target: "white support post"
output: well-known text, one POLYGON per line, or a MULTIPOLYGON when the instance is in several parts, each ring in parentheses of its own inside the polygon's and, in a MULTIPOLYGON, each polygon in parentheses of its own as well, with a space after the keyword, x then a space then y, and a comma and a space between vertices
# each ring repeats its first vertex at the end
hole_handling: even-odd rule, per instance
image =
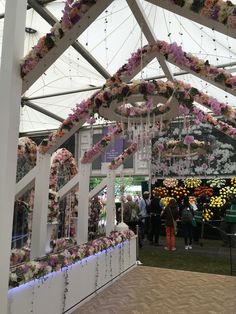
POLYGON ((37 162, 37 171, 35 183, 35 189, 34 208, 33 212, 32 233, 31 254, 31 258, 40 257, 45 255, 46 251, 47 229, 48 204, 49 184, 50 166, 51 160, 51 156, 48 154, 43 155, 38 153, 37 162))
POLYGON ((87 242, 88 240, 88 218, 89 196, 89 185, 91 169, 91 163, 83 164, 79 162, 79 187, 78 208, 78 214, 77 235, 77 245, 82 244, 87 242))
POLYGON ((9 270, 12 228, 14 207, 16 175, 17 153, 17 148, 19 128, 20 118, 20 100, 22 85, 20 74, 19 62, 23 55, 26 8, 27 0, 7 0, 5 6, 5 13, 4 28, 2 48, 0 78, 1 111, 0 114, 0 145, 1 149, 0 160, 0 198, 1 202, 0 209, 0 263, 1 267, 0 278, 0 300, 1 314, 7 314, 7 296, 9 276, 9 270))
POLYGON ((106 235, 108 236, 112 230, 114 230, 115 210, 115 177, 116 179, 115 171, 113 170, 108 170, 107 183, 107 195, 106 214, 106 235))

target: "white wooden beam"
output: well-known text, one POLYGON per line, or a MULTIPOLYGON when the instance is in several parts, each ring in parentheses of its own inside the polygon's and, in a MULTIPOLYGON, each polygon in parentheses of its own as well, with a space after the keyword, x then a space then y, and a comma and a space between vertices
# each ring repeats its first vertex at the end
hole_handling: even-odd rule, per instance
POLYGON ((111 4, 112 0, 104 0, 98 2, 91 7, 88 12, 86 12, 79 22, 74 25, 71 29, 64 34, 64 35, 51 50, 49 50, 45 57, 41 59, 37 65, 24 77, 23 81, 22 94, 32 86, 35 81, 54 63, 69 46, 73 43, 102 12, 111 4))
POLYGON ((28 172, 16 185, 15 198, 16 199, 20 198, 26 191, 32 188, 33 188, 36 175, 37 171, 37 167, 36 166, 28 172))
MULTIPOLYGON (((140 27, 146 38, 149 44, 154 44, 156 41, 156 37, 148 20, 148 18, 145 14, 143 10, 142 6, 139 1, 140 0, 127 0, 127 2, 140 27)), ((158 61, 161 66, 163 71, 168 79, 168 80, 173 81, 174 79, 173 75, 167 64, 165 59, 162 55, 158 55, 158 61)))
MULTIPOLYGON (((98 72, 99 73, 106 79, 110 77, 110 75, 104 67, 88 52, 88 50, 83 47, 83 45, 76 40, 72 45, 72 47, 84 57, 98 72)), ((32 8, 52 26, 58 21, 55 16, 39 3, 38 0, 28 0, 28 2, 32 8)))
POLYGON ((104 178, 94 189, 89 192, 89 197, 92 198, 98 194, 107 186, 108 182, 107 178, 104 178))
POLYGON ((88 240, 88 221, 89 193, 89 185, 91 169, 91 165, 90 163, 86 164, 79 163, 78 167, 79 169, 79 182, 80 182, 78 195, 78 212, 77 235, 77 245, 82 244, 87 242, 88 240))
POLYGON ((37 171, 35 183, 35 192, 33 213, 32 230, 31 256, 31 258, 40 257, 45 255, 46 249, 47 230, 48 212, 48 207, 49 185, 49 178, 50 172, 51 156, 48 154, 42 155, 38 153, 37 162, 37 171))
POLYGON ((0 276, 0 298, 1 314, 7 314, 8 310, 7 293, 8 289, 9 277, 10 255, 15 193, 17 158, 17 149, 20 118, 20 99, 22 87, 22 80, 20 76, 19 63, 23 55, 25 30, 25 24, 27 0, 7 0, 5 3, 5 14, 1 58, 0 81, 1 108, 0 111, 0 145, 1 149, 0 158, 0 245, 0 263, 1 267, 0 276))
POLYGON ((180 6, 173 4, 170 3, 170 1, 162 0, 146 0, 146 1, 172 12, 186 18, 203 25, 209 28, 214 29, 219 32, 226 35, 231 37, 236 38, 236 30, 231 28, 229 28, 225 25, 212 19, 206 17, 194 12, 189 9, 180 7, 180 6))
POLYGON ((70 180, 70 181, 65 184, 58 192, 60 200, 60 201, 65 197, 66 197, 67 194, 79 184, 79 175, 78 173, 71 179, 70 180))
POLYGON ((114 230, 115 214, 115 181, 116 175, 114 170, 108 170, 107 183, 107 195, 106 214, 106 234, 107 236, 111 233, 110 232, 114 230))

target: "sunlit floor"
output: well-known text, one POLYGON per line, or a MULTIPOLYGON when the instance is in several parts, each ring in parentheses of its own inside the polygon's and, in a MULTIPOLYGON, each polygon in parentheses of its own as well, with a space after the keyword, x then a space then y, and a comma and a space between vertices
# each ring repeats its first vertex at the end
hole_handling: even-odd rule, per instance
POLYGON ((236 277, 192 272, 150 267, 138 266, 133 269, 116 281, 110 286, 99 293, 89 301, 81 306, 74 314, 142 314, 213 314, 236 314, 236 277))

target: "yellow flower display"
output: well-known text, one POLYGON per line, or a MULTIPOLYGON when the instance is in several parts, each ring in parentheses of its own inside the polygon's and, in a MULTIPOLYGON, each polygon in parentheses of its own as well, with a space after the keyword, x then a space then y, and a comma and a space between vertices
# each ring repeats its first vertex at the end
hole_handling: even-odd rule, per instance
POLYGON ((165 197, 161 199, 161 203, 165 206, 163 207, 166 207, 171 199, 174 199, 171 197, 165 197))
POLYGON ((209 209, 204 209, 202 212, 202 221, 208 221, 212 219, 214 215, 214 213, 209 209))
POLYGON ((167 178, 163 181, 163 185, 167 187, 167 188, 171 188, 177 186, 178 184, 178 180, 174 178, 167 178))
POLYGON ((232 177, 234 178, 231 178, 231 185, 235 187, 236 187, 236 177, 232 177))
POLYGON ((171 192, 171 196, 175 198, 175 199, 179 199, 183 198, 189 194, 189 192, 185 187, 181 187, 182 186, 178 187, 174 187, 171 192))
POLYGON ((195 188, 201 185, 202 180, 201 180, 197 178, 186 178, 184 181, 184 183, 185 187, 190 188, 195 188))
POLYGON ((233 194, 234 195, 236 196, 236 187, 232 186, 231 187, 227 186, 225 187, 220 189, 220 195, 223 199, 227 199, 229 195, 233 194))
POLYGON ((214 196, 210 198, 210 201, 209 206, 213 208, 219 208, 223 206, 226 202, 226 199, 225 199, 220 196, 214 196))
POLYGON ((152 192, 154 194, 152 195, 157 195, 158 197, 163 198, 167 196, 168 196, 168 191, 166 187, 155 187, 152 192))

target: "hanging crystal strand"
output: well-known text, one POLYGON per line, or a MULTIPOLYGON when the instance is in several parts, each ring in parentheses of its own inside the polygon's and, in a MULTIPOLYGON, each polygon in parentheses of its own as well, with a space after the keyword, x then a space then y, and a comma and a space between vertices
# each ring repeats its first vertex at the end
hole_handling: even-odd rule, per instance
POLYGON ((163 117, 161 115, 160 124, 160 135, 162 133, 163 123, 163 117))
POLYGON ((124 121, 122 118, 121 122, 122 126, 122 137, 124 140, 125 136, 125 128, 124 121))
POLYGON ((90 122, 90 134, 91 140, 93 137, 94 132, 93 127, 93 123, 90 122))
POLYGON ((143 24, 141 24, 141 31, 140 38, 141 52, 141 58, 140 62, 141 72, 141 81, 143 78, 143 56, 142 51, 143 43, 142 32, 143 24))
POLYGON ((143 119, 141 115, 141 119, 140 132, 140 140, 141 144, 140 142, 141 146, 140 144, 141 154, 141 159, 143 159, 143 152, 144 144, 143 146, 144 142, 143 144, 144 138, 144 132, 143 119))

